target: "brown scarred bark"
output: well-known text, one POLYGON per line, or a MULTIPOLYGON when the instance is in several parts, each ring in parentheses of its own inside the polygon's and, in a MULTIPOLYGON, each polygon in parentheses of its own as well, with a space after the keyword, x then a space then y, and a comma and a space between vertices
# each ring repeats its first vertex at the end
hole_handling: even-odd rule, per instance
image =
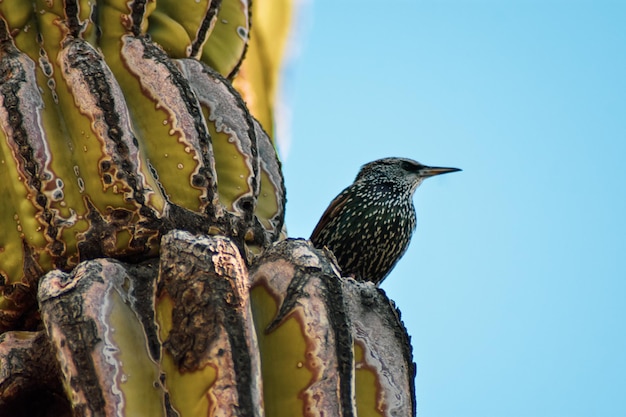
POLYGON ((389 417, 415 416, 414 372, 409 338, 393 303, 372 284, 341 277, 330 253, 315 249, 308 241, 293 238, 275 244, 253 263, 250 277, 237 247, 228 237, 195 235, 177 230, 164 236, 160 258, 133 265, 105 258, 82 263, 69 274, 55 270, 42 279, 38 300, 46 332, 10 332, 0 336, 0 416, 91 416, 160 415, 169 417, 202 415, 263 416, 287 415, 348 417, 362 414, 389 417), (284 404, 297 405, 285 414, 284 404))

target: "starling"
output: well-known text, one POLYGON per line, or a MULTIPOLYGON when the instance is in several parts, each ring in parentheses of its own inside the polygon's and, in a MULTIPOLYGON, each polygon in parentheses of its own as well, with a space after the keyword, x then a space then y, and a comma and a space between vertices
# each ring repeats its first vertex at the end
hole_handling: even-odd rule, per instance
POLYGON ((410 159, 402 158, 385 158, 368 163, 362 167, 353 184, 341 192, 329 205, 314 230, 310 238, 315 247, 320 248, 325 247, 332 251, 344 275, 363 281, 370 281, 376 284, 382 282, 405 252, 407 248, 416 225, 416 214, 412 199, 414 192, 424 179, 432 176, 461 170, 457 168, 429 167, 410 159))

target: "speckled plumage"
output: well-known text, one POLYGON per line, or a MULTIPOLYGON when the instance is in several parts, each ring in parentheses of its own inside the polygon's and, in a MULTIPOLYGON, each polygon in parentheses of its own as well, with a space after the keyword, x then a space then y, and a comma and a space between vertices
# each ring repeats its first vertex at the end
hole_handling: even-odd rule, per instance
POLYGON ((362 167, 353 184, 346 188, 330 203, 313 232, 310 239, 317 248, 328 247, 335 256, 344 276, 350 276, 363 281, 371 281, 377 284, 383 281, 407 249, 416 226, 416 215, 412 197, 416 189, 426 177, 460 170, 456 168, 429 167, 410 159, 402 158, 385 158, 368 163, 362 167))

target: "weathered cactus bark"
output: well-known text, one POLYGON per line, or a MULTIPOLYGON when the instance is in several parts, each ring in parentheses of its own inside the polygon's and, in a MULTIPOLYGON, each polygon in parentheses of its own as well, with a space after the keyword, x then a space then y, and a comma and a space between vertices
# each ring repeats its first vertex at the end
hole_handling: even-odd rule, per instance
POLYGON ((185 232, 174 232, 163 237, 156 305, 157 318, 162 344, 161 368, 165 375, 165 384, 171 396, 172 405, 183 415, 192 416, 240 416, 264 417, 259 352, 250 309, 248 276, 245 264, 235 245, 228 238, 204 236, 195 237, 185 232))
POLYGON ((400 318, 400 312, 382 290, 369 283, 358 282, 350 278, 342 278, 342 284, 347 311, 351 324, 351 331, 354 336, 356 394, 359 416, 372 415, 379 412, 387 416, 410 416, 415 414, 416 410, 415 388, 414 384, 415 368, 412 358, 410 339, 400 318))
POLYGON ((252 302, 262 358, 266 408, 269 416, 292 416, 289 405, 298 397, 305 416, 410 416, 415 414, 414 380, 415 372, 409 340, 397 310, 383 292, 372 284, 341 277, 330 253, 315 249, 309 241, 289 239, 273 245, 252 267, 252 302))
POLYGON ((354 397, 353 339, 345 308, 338 270, 305 240, 288 240, 278 244, 264 254, 252 270, 253 289, 252 296, 264 367, 264 383, 268 416, 288 416, 292 409, 289 405, 297 398, 302 402, 301 408, 306 411, 305 415, 316 416, 332 415, 356 416, 354 397), (300 380, 300 385, 293 383, 300 380))
POLYGON ((137 304, 149 301, 134 297, 135 288, 144 283, 129 274, 122 264, 112 260, 95 260, 82 263, 70 274, 57 271, 49 272, 41 282, 38 297, 46 332, 52 343, 62 373, 65 392, 71 403, 75 416, 114 415, 140 415, 165 416, 165 393, 160 384, 160 374, 158 366, 150 352, 147 333, 143 327, 137 304))
POLYGON ((39 301, 46 332, 6 332, 0 345, 0 360, 4 371, 0 380, 0 410, 20 410, 43 415, 55 406, 57 415, 89 416, 93 415, 234 416, 411 416, 415 410, 413 387, 414 370, 407 336, 396 310, 381 290, 368 283, 360 283, 340 276, 330 257, 304 240, 287 240, 276 244, 254 262, 250 275, 235 245, 225 237, 194 236, 178 230, 163 237, 161 260, 132 265, 106 259, 83 262, 71 273, 49 272, 40 284, 39 301), (37 409, 27 393, 43 396, 37 409), (47 369, 44 380, 37 372, 47 369))

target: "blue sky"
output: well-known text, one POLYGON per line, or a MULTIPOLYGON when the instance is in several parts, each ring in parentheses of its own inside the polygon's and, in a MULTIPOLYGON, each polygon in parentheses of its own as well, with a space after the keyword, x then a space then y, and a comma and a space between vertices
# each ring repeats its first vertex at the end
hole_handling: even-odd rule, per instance
POLYGON ((288 192, 287 221, 290 236, 307 238, 330 200, 353 180, 361 164, 384 156, 404 156, 432 165, 460 167, 464 171, 427 180, 415 193, 418 227, 409 251, 381 287, 397 302, 414 343, 417 377, 418 414, 425 417, 508 416, 626 416, 626 69, 626 1, 378 1, 316 0, 300 9, 298 56, 289 66, 283 89, 292 113, 290 148, 282 147, 288 192))

